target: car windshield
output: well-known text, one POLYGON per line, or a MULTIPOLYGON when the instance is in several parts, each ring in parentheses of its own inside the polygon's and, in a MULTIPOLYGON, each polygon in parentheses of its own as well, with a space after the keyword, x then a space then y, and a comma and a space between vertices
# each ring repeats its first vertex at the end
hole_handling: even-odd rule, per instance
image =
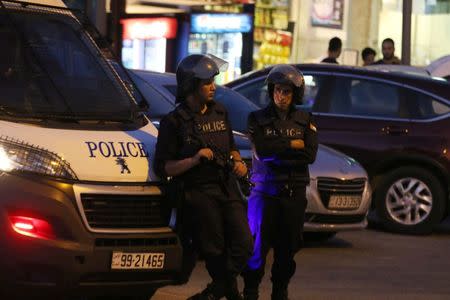
POLYGON ((100 54, 99 50, 84 32, 82 26, 74 18, 57 14, 11 11, 4 8, 0 10, 0 39, 2 47, 0 51, 0 107, 2 115, 6 112, 10 115, 22 117, 55 117, 79 119, 109 119, 124 121, 131 119, 136 105, 129 93, 100 54))

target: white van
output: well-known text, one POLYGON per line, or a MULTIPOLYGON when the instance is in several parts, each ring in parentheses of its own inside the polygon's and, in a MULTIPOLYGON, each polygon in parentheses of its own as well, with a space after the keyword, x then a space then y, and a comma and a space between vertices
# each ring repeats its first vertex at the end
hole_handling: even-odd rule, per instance
POLYGON ((182 251, 179 239, 173 230, 173 212, 168 205, 157 178, 152 171, 152 161, 157 130, 140 111, 138 95, 132 95, 85 29, 84 24, 59 1, 36 1, 32 4, 13 1, 0 1, 0 219, 3 231, 0 235, 0 288, 11 292, 26 291, 34 294, 38 291, 67 294, 102 294, 151 296, 157 287, 175 282, 181 267, 182 251))

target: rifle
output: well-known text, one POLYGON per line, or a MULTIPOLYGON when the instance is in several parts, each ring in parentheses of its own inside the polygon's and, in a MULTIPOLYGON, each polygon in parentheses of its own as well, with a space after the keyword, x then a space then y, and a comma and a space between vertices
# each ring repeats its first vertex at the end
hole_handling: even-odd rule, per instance
MULTIPOLYGON (((211 149, 214 155, 214 162, 218 165, 222 167, 227 171, 233 174, 234 165, 235 163, 230 153, 227 153, 215 144, 211 139, 207 139, 201 135, 200 131, 199 133, 197 122, 194 121, 194 133, 192 136, 199 144, 200 148, 207 148, 211 149)), ((246 172, 248 173, 244 176, 236 179, 238 183, 238 187, 241 194, 245 197, 249 195, 253 184, 250 180, 249 171, 246 172)), ((202 158, 201 162, 207 162, 207 158, 202 158)))

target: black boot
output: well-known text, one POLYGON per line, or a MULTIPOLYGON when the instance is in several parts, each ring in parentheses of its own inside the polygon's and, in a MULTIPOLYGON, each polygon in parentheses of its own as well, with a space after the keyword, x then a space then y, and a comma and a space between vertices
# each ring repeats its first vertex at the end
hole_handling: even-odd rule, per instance
POLYGON ((242 274, 242 275, 244 279, 244 289, 243 293, 244 297, 245 300, 258 300, 259 296, 259 286, 262 279, 263 274, 261 271, 257 270, 258 271, 247 271, 242 274))
POLYGON ((259 296, 258 290, 251 291, 247 290, 244 290, 244 300, 258 300, 259 296))
POLYGON ((248 281, 245 281, 245 285, 243 293, 244 297, 244 300, 258 300, 259 296, 259 284, 249 284, 248 281))
POLYGON ((187 300, 218 300, 225 296, 224 285, 223 283, 219 282, 215 282, 213 281, 212 283, 208 284, 206 288, 201 292, 194 295, 188 298, 187 300))
POLYGON ((272 291, 271 300, 288 300, 288 290, 287 285, 276 285, 274 284, 272 288, 272 291))
POLYGON ((241 295, 238 288, 237 280, 235 276, 230 276, 232 277, 227 278, 225 286, 225 296, 227 300, 244 300, 244 299, 241 295))

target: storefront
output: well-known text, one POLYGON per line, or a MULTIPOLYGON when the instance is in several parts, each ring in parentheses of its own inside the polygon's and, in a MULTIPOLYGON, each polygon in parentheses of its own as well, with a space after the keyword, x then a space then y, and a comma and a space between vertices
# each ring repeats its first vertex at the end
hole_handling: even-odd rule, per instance
POLYGON ((196 1, 174 0, 169 2, 157 0, 149 0, 127 5, 125 16, 121 19, 122 40, 121 55, 124 66, 134 69, 143 69, 162 72, 175 72, 177 64, 186 56, 190 54, 203 54, 210 53, 226 60, 229 64, 228 70, 217 77, 217 83, 225 83, 252 69, 253 43, 253 4, 247 4, 239 1, 235 3, 229 1, 224 4, 217 0, 214 5, 203 1, 196 1))
MULTIPOLYGON (((290 61, 295 63, 320 62, 327 54, 327 48, 329 39, 335 36, 341 38, 343 45, 343 51, 338 60, 339 63, 349 65, 361 65, 361 51, 366 47, 372 47, 377 53, 376 59, 382 58, 381 43, 385 38, 392 38, 395 42, 395 55, 401 58, 402 50, 403 29, 402 25, 403 15, 403 0, 290 0, 290 20, 296 22, 293 38, 293 49, 290 61), (297 15, 292 15, 293 11, 297 15)), ((450 19, 450 0, 412 0, 410 51, 411 65, 423 66, 427 65, 432 61, 450 53, 450 41, 449 37, 450 19)))
POLYGON ((166 17, 155 17, 153 18, 147 18, 125 19, 121 21, 123 27, 122 46, 122 51, 121 55, 124 66, 131 69, 138 69, 165 72, 167 69, 167 65, 171 61, 167 55, 173 51, 168 51, 168 40, 174 40, 177 36, 177 19, 166 17))
POLYGON ((289 22, 289 14, 290 8, 288 0, 257 0, 255 4, 255 17, 254 21, 255 25, 254 34, 254 69, 259 69, 269 65, 283 63, 288 63, 291 56, 292 44, 293 38, 294 22, 289 22))
MULTIPOLYGON (((417 65, 422 66, 426 65, 442 56, 450 54, 450 0, 433 0, 435 1, 412 0, 411 31, 411 65, 417 65)), ((378 27, 378 40, 380 44, 385 37, 392 37, 396 43, 396 52, 399 57, 401 54, 402 46, 401 41, 403 37, 402 26, 402 20, 403 14, 402 10, 403 0, 383 0, 380 9, 378 27)))
MULTIPOLYGON (((253 21, 251 16, 247 14, 235 14, 231 13, 227 14, 221 13, 200 13, 191 15, 190 24, 190 29, 188 47, 188 54, 212 54, 221 58, 228 62, 229 66, 227 71, 223 72, 218 76, 217 81, 220 84, 228 82, 236 78, 242 74, 241 63, 242 65, 244 44, 249 42, 244 37, 245 34, 252 34, 253 21)), ((248 45, 246 48, 250 48, 248 45)))

